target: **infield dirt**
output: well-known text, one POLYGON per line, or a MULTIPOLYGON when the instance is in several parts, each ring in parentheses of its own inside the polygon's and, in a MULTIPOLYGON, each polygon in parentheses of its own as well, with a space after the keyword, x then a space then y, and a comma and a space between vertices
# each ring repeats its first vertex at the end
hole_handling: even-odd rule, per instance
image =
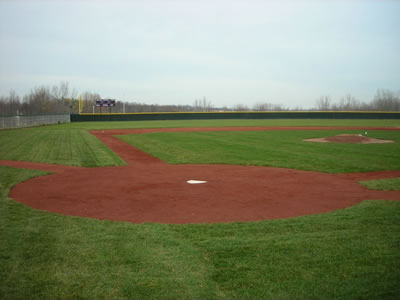
MULTIPOLYGON (((366 129, 364 128, 322 127, 270 127, 231 127, 217 128, 178 128, 119 130, 99 130, 91 132, 125 161, 128 166, 95 168, 84 168, 14 161, 0 161, 0 165, 44 170, 54 172, 50 175, 37 177, 17 185, 10 191, 10 196, 17 201, 38 209, 69 215, 138 223, 148 222, 171 223, 201 223, 247 221, 282 218, 326 212, 351 206, 364 200, 375 199, 400 200, 400 191, 371 191, 361 186, 357 181, 395 177, 400 177, 400 171, 382 171, 363 173, 337 174, 329 174, 280 168, 226 165, 170 165, 118 139, 113 135, 138 134, 156 132, 214 131, 283 130, 366 129), (204 184, 191 185, 186 182, 192 179, 208 181, 204 184)), ((391 128, 367 128, 371 130, 400 130, 391 128)))

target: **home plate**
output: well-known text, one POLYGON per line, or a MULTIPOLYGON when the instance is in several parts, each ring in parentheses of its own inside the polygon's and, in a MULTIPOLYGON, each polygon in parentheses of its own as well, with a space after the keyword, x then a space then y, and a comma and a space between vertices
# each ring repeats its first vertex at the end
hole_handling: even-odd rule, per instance
POLYGON ((192 184, 200 184, 207 183, 207 181, 195 180, 188 180, 187 183, 192 184))

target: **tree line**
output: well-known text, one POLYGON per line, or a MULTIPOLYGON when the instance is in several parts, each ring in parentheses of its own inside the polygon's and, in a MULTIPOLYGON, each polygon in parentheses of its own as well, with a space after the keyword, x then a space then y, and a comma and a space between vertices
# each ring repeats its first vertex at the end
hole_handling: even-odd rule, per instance
MULTIPOLYGON (((291 110, 283 105, 266 102, 260 102, 250 106, 243 104, 236 104, 229 107, 216 107, 205 97, 195 99, 193 105, 169 105, 149 104, 137 102, 117 101, 115 105, 112 109, 96 107, 96 101, 101 99, 100 94, 88 91, 82 93, 78 96, 76 89, 70 89, 68 82, 62 81, 59 85, 55 85, 51 87, 41 86, 33 88, 28 94, 21 97, 14 91, 11 91, 8 96, 0 96, 0 115, 4 116, 21 115, 50 114, 74 114, 79 113, 79 97, 81 100, 81 112, 86 113, 97 113, 101 112, 106 113, 110 112, 117 113, 163 112, 198 112, 233 111, 275 111, 304 110, 300 107, 291 110)), ((400 111, 400 93, 396 93, 392 91, 383 89, 378 89, 373 99, 369 102, 365 102, 357 99, 350 94, 343 96, 338 102, 334 102, 330 96, 322 96, 317 99, 313 108, 307 110, 332 111, 400 111)))
POLYGON ((78 106, 77 93, 75 89, 70 90, 68 82, 62 82, 58 85, 51 87, 42 86, 33 88, 30 93, 21 97, 17 95, 15 91, 11 91, 8 96, 0 96, 0 115, 24 115, 47 114, 73 113, 78 112, 78 106))
POLYGON ((382 89, 378 89, 372 101, 369 102, 365 102, 355 98, 353 95, 349 94, 346 95, 339 100, 339 102, 333 102, 330 96, 322 96, 316 101, 315 106, 315 110, 326 111, 400 111, 400 93, 395 93, 389 90, 382 89))

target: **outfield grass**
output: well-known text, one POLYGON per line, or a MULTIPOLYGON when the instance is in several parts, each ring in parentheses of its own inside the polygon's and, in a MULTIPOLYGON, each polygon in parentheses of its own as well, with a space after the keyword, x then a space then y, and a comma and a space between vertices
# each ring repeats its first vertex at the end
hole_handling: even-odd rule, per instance
POLYGON ((99 129, 140 128, 158 128, 197 127, 213 127, 217 126, 221 127, 236 126, 400 126, 400 120, 300 120, 296 120, 276 119, 278 120, 197 120, 175 121, 141 121, 119 122, 90 122, 72 123, 21 129, 0 130, 0 159, 33 161, 33 162, 56 163, 76 166, 95 167, 124 165, 123 161, 96 138, 88 132, 88 130, 99 129))
POLYGON ((159 133, 119 136, 119 138, 169 163, 176 164, 236 164, 281 167, 297 169, 318 171, 330 173, 361 172, 379 170, 400 170, 400 131, 369 131, 368 136, 376 138, 395 140, 393 144, 350 144, 306 142, 302 139, 332 136, 343 133, 359 134, 359 131, 333 130, 325 130, 323 131, 285 131, 209 132, 165 133, 159 133))
POLYGON ((187 120, 165 121, 125 121, 103 122, 81 122, 58 125, 57 128, 62 128, 64 127, 69 129, 74 128, 91 130, 89 129, 115 129, 138 128, 166 128, 189 127, 215 127, 246 126, 366 126, 375 127, 400 127, 400 120, 349 120, 327 119, 276 119, 254 120, 246 120, 187 120))
POLYGON ((364 186, 370 189, 375 190, 384 190, 388 191, 392 190, 396 190, 400 191, 400 178, 390 178, 386 179, 373 180, 365 181, 361 181, 360 183, 364 186))
MULTIPOLYGON (((32 209, 7 197, 10 188, 17 183, 46 173, 38 171, 0 167, 0 299, 50 299, 54 298, 117 299, 174 299, 178 298, 201 299, 295 299, 397 299, 400 294, 400 201, 366 201, 353 207, 329 213, 282 220, 243 223, 186 225, 136 224, 106 221, 60 215, 32 209)), ((383 121, 342 121, 332 124, 336 120, 310 121, 244 120, 240 121, 197 121, 80 123, 14 130, 0 130, 0 159, 28 160, 82 166, 121 165, 122 161, 93 136, 86 129, 149 127, 234 126, 272 126, 272 121, 279 126, 316 126, 320 125, 385 126, 383 121)), ((218 147, 230 141, 233 148, 244 142, 257 146, 249 136, 232 135, 218 147)), ((391 156, 386 147, 370 150, 388 162, 391 156)), ((229 158, 239 164, 243 154, 234 154, 229 158)), ((178 134, 170 143, 176 145, 186 134, 178 134)), ((297 154, 300 158, 307 155, 307 147, 297 154)), ((159 134, 152 134, 150 140, 159 141, 159 134)), ((382 138, 389 138, 390 132, 380 132, 382 138)), ((197 137, 210 141, 214 139, 201 134, 197 137)), ((390 121, 387 126, 396 126, 399 122, 390 121)), ((367 162, 378 159, 367 155, 367 162)), ((394 155, 393 164, 398 164, 398 156, 394 155)), ((190 134, 189 140, 196 143, 190 134)), ((245 146, 240 151, 249 151, 245 146)))
POLYGON ((396 299, 400 293, 400 253, 397 248, 400 243, 400 202, 388 201, 368 201, 350 208, 330 213, 283 220, 244 223, 188 225, 132 224, 65 216, 34 210, 7 198, 9 188, 18 182, 44 173, 37 171, 0 167, 0 299, 50 299, 54 298, 127 299, 139 298, 172 299, 180 298, 201 299, 225 298, 230 299, 396 299))

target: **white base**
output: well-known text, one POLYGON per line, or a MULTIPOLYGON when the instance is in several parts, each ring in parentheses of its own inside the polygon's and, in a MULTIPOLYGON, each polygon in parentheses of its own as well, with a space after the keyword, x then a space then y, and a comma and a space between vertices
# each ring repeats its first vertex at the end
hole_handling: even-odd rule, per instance
POLYGON ((207 181, 195 180, 188 180, 187 183, 192 184, 200 184, 207 183, 207 181))

